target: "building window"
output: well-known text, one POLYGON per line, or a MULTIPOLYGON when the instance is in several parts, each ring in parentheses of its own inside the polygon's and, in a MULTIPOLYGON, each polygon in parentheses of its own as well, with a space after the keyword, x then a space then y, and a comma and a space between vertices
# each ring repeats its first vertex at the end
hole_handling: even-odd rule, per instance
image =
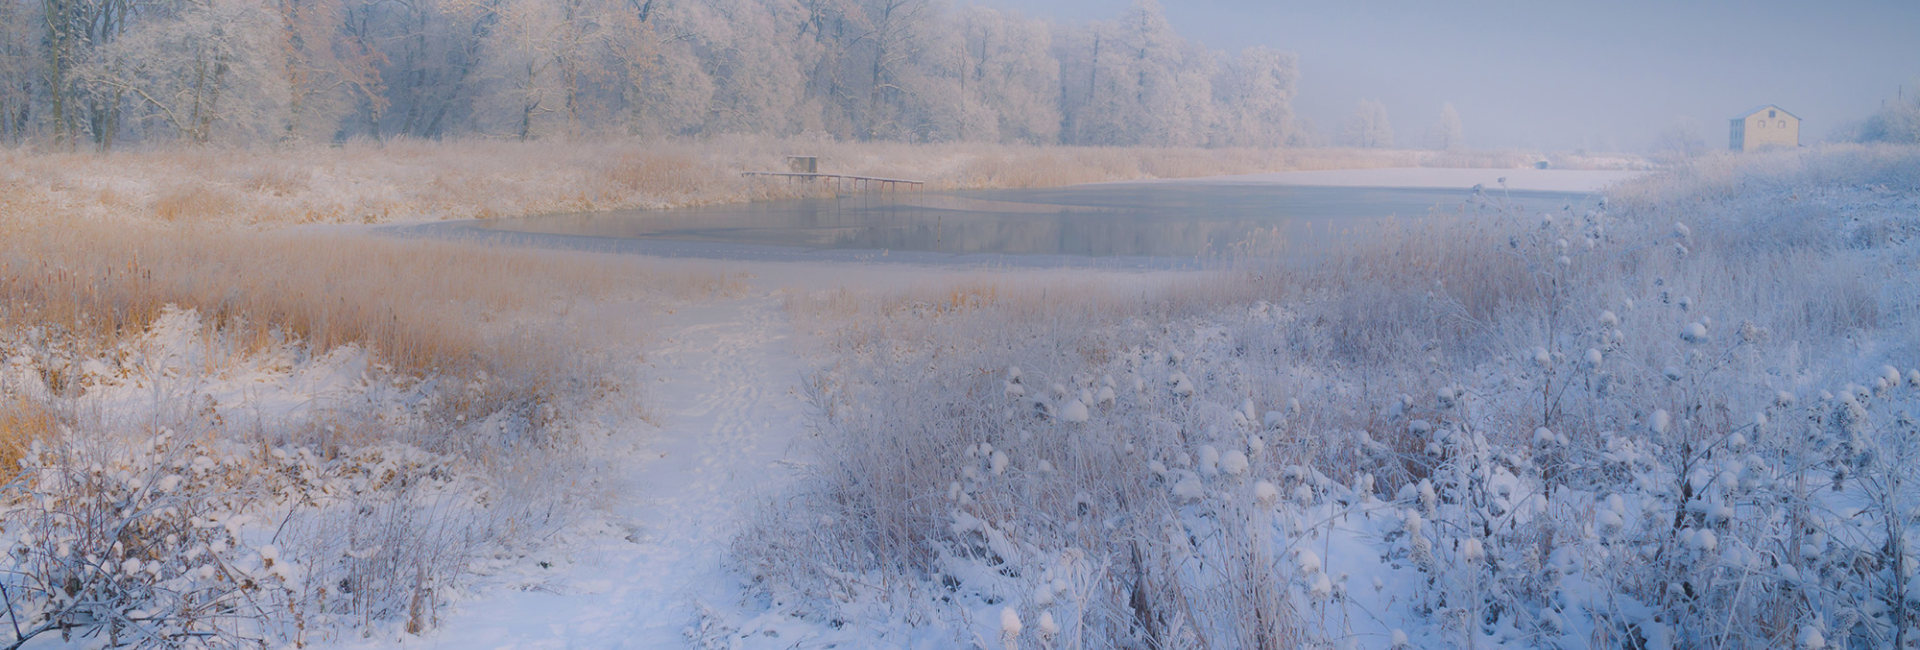
POLYGON ((1767 128, 1767 123, 1765 120, 1757 121, 1757 128, 1767 128))
POLYGON ((1773 118, 1777 117, 1777 111, 1771 110, 1769 110, 1769 118, 1773 118))
POLYGON ((1787 124, 1784 120, 1779 120, 1776 125, 1779 128, 1786 128, 1787 124))

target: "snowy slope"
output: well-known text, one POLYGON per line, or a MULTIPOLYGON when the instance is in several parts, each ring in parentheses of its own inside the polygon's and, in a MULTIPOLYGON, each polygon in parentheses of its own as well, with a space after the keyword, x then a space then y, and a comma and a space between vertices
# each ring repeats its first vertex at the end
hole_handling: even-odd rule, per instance
POLYGON ((798 389, 804 366, 791 349, 792 337, 776 293, 763 291, 747 297, 690 306, 665 317, 657 344, 644 354, 657 383, 650 388, 654 425, 635 420, 604 453, 626 456, 618 461, 632 480, 615 499, 604 526, 563 539, 547 553, 520 559, 478 582, 476 597, 445 612, 436 631, 416 640, 400 635, 340 647, 531 648, 682 648, 701 605, 724 607, 737 593, 723 562, 741 516, 759 502, 755 496, 773 493, 791 471, 785 461, 791 440, 801 431, 804 413, 798 389))

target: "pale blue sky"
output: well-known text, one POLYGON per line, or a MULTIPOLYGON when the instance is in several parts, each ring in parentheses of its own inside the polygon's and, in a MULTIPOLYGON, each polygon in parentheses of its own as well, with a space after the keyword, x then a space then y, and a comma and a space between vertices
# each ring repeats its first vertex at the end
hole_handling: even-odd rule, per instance
MULTIPOLYGON (((1910 97, 1920 73, 1920 1, 1679 2, 1651 0, 1568 2, 1532 1, 1439 2, 1415 0, 1376 2, 1302 2, 1290 0, 1161 0, 1169 21, 1184 35, 1217 50, 1264 44, 1299 54, 1302 75, 1295 109, 1323 132, 1336 133, 1358 99, 1377 99, 1387 105, 1400 145, 1417 147, 1445 101, 1457 105, 1472 146, 1643 151, 1678 117, 1697 119, 1710 145, 1725 146, 1727 118, 1754 105, 1775 103, 1803 118, 1806 143, 1824 139, 1840 122, 1865 118, 1904 84, 1910 97)), ((1111 20, 1132 0, 973 0, 1065 21, 1111 20)))

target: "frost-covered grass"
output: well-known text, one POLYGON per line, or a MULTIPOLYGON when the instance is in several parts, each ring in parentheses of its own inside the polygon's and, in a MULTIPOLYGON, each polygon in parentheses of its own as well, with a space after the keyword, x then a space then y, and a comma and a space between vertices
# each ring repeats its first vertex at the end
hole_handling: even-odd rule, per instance
MULTIPOLYGON (((384 361, 407 371, 506 372, 559 365, 568 345, 535 325, 549 323, 600 298, 697 297, 725 289, 725 280, 714 273, 658 270, 643 261, 616 256, 564 255, 458 243, 397 240, 361 235, 314 232, 241 232, 210 228, 40 221, 0 225, 0 328, 63 337, 83 355, 144 331, 167 305, 195 309, 250 350, 284 339, 299 339, 323 353, 343 344, 360 343, 379 350, 384 361)), ((58 376, 64 367, 50 367, 47 382, 57 393, 67 383, 58 376)), ((591 332, 566 332, 590 340, 591 332)))
POLYGON ((480 559, 519 556, 582 520, 610 488, 595 441, 644 415, 637 382, 605 355, 644 333, 644 316, 668 301, 704 297, 730 290, 718 274, 657 270, 633 259, 506 250, 484 246, 305 233, 42 222, 9 224, 0 254, 0 547, 0 581, 9 607, 0 638, 61 636, 151 647, 301 644, 388 629, 426 630, 480 559))
POLYGON ((1464 218, 1382 228, 1348 248, 1141 293, 1074 285, 990 284, 865 300, 841 294, 794 301, 801 329, 830 332, 831 365, 811 381, 820 416, 812 475, 738 542, 743 565, 775 613, 903 643, 995 647, 1809 647, 1912 647, 1920 620, 1916 409, 1920 401, 1920 149, 1838 147, 1757 157, 1712 157, 1552 214, 1516 213, 1489 191, 1464 218))
POLYGON ((570 523, 592 494, 593 467, 565 449, 587 433, 573 414, 542 423, 502 401, 448 415, 447 403, 506 394, 482 378, 396 373, 358 344, 323 352, 295 340, 256 349, 191 312, 168 308, 141 333, 120 339, 68 371, 69 385, 56 392, 40 380, 57 342, 11 332, 0 340, 8 354, 0 390, 57 425, 14 460, 0 498, 0 535, 9 550, 0 569, 10 608, 8 632, 27 638, 56 636, 150 647, 302 644, 391 623, 422 630, 477 555, 514 552, 570 523))
MULTIPOLYGON (((937 189, 1053 186, 1086 182, 1310 169, 1423 166, 1507 168, 1528 165, 1542 156, 1523 152, 1454 152, 1323 149, 1278 150, 1044 147, 974 144, 916 145, 738 137, 699 141, 523 142, 475 141, 423 141, 353 142, 341 147, 223 149, 214 147, 86 154, 46 154, 0 149, 0 220, 31 214, 76 218, 222 224, 357 223, 511 216, 635 208, 657 208, 795 197, 822 189, 803 183, 740 177, 740 170, 786 171, 785 153, 821 155, 823 172, 924 180, 937 189)), ((1556 167, 1618 168, 1639 163, 1630 159, 1559 156, 1556 167)))

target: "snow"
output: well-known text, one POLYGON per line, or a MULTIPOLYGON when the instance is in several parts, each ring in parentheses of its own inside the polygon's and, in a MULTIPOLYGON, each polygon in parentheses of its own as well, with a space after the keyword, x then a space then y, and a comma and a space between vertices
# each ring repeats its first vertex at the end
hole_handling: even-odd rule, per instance
POLYGON ((1503 188, 1516 191, 1542 191, 1584 193, 1596 192, 1618 182, 1644 175, 1642 171, 1532 169, 1397 168, 1274 172, 1270 173, 1161 180, 1152 182, 1194 184, 1263 184, 1295 186, 1387 188, 1466 189, 1479 185, 1491 193, 1503 188))
POLYGON ((1242 475, 1248 470, 1249 464, 1248 457, 1244 452, 1237 450, 1231 450, 1221 455, 1219 462, 1220 470, 1234 476, 1242 475))
POLYGON ((727 567, 728 549, 744 517, 752 513, 759 496, 774 495, 796 466, 789 446, 802 429, 805 411, 799 387, 806 365, 793 351, 794 335, 782 312, 779 293, 761 282, 745 297, 682 307, 660 322, 659 344, 643 352, 655 380, 650 389, 659 427, 634 420, 623 434, 628 446, 609 452, 623 456, 631 482, 609 511, 608 534, 583 534, 557 545, 552 570, 522 565, 481 580, 467 600, 443 613, 438 627, 419 640, 394 637, 339 644, 339 648, 383 648, 401 645, 443 648, 668 648, 689 646, 701 616, 725 615, 737 608, 740 578, 727 567), (505 588, 533 580, 531 587, 505 588))
MULTIPOLYGON (((625 418, 600 452, 630 480, 610 488, 603 519, 556 535, 536 553, 480 566, 473 583, 450 590, 435 629, 417 638, 390 631, 332 645, 343 648, 414 646, 458 648, 868 646, 882 633, 855 625, 835 631, 753 598, 728 553, 747 516, 807 469, 793 446, 806 435, 809 410, 802 381, 810 369, 782 303, 793 287, 838 287, 850 272, 893 287, 925 280, 942 272, 761 263, 736 297, 688 305, 663 318, 649 347, 627 351, 627 361, 650 385, 652 411, 625 418)), ((1312 597, 1307 609, 1348 601, 1371 615, 1365 644, 1441 645, 1440 624, 1411 617, 1406 595, 1482 585, 1479 571, 1532 562, 1554 567, 1575 565, 1574 549, 1552 557, 1516 558, 1513 544, 1458 525, 1463 476, 1477 482, 1477 496, 1521 521, 1542 513, 1535 478, 1521 479, 1500 464, 1477 464, 1473 474, 1438 470, 1386 502, 1368 474, 1352 476, 1350 488, 1308 465, 1288 466, 1282 476, 1261 457, 1267 443, 1252 432, 1311 417, 1283 395, 1259 395, 1265 405, 1289 404, 1258 419, 1253 399, 1217 394, 1218 352, 1158 347, 1147 379, 1118 365, 1068 379, 1044 362, 1022 368, 980 364, 981 392, 1048 407, 1063 422, 1116 421, 1139 399, 1161 399, 1209 420, 1184 430, 1177 455, 1127 458, 1127 468, 1148 467, 1195 527, 1248 507, 1281 520, 1297 573, 1286 588, 1312 597), (1116 396, 1110 371, 1125 376, 1135 393, 1116 396), (1348 591, 1349 577, 1374 586, 1371 594, 1348 591), (1143 396, 1149 378, 1165 388, 1143 396)), ((1023 634, 1047 641, 1062 630, 1052 610, 1073 600, 1066 578, 1038 577, 1050 561, 1004 519, 966 514, 970 488, 1051 471, 1053 465, 1018 444, 966 446, 966 482, 952 481, 936 513, 951 508, 951 532, 976 535, 1011 567, 1025 557, 1024 582, 968 575, 969 582, 1015 584, 1006 600, 969 610, 966 627, 982 647, 1017 647, 1023 634)), ((368 389, 374 365, 364 352, 345 348, 321 359, 239 369, 201 387, 222 406, 254 405, 282 415, 368 389)), ((1690 560, 1743 566, 1778 577, 1801 575, 1791 564, 1773 568, 1727 524, 1738 517, 1727 495, 1772 477, 1759 457, 1715 459, 1684 480, 1713 487, 1683 506, 1694 520, 1677 537, 1690 560)), ((1485 441, 1458 426, 1503 376, 1439 387, 1411 388, 1392 405, 1394 416, 1437 459, 1485 453, 1485 441)), ((155 379, 203 364, 188 315, 164 317, 125 374, 101 381, 94 395, 102 404, 150 398, 155 379)), ((1593 527, 1571 542, 1595 553, 1638 532, 1658 509, 1644 489, 1622 494, 1563 492, 1551 507, 1591 511, 1593 527)), ((1712 326, 1713 295, 1696 311, 1685 296, 1652 334, 1679 354, 1650 362, 1672 381, 1708 376, 1698 362, 1712 326)), ((1834 402, 1806 400, 1850 423, 1865 422, 1866 407, 1903 383, 1920 387, 1920 370, 1901 370, 1874 357, 1856 373, 1834 402)), ((1527 424, 1500 433, 1532 440, 1547 455, 1614 434, 1554 422, 1552 428, 1527 424)), ((1600 346, 1576 357, 1593 368, 1644 362, 1608 343, 1623 327, 1619 313, 1601 311, 1600 346)), ((1657 434, 1689 432, 1700 425, 1691 411, 1643 405, 1630 422, 1657 434)), ((1503 362, 1530 373, 1561 366, 1569 357, 1523 339, 1502 350, 1503 362)), ((1591 596, 1605 567, 1591 565, 1565 578, 1568 595, 1591 596)), ((1606 448, 1607 461, 1626 467, 1645 462, 1651 453, 1626 441, 1606 448)), ((1648 647, 1675 646, 1675 628, 1642 620, 1648 647)), ((288 573, 279 546, 255 547, 259 568, 288 573)), ((1798 628, 1802 647, 1827 645, 1818 620, 1798 628)), ((1800 547, 1808 560, 1819 559, 1829 539, 1819 532, 1800 547)), ((1767 414, 1753 413, 1752 444, 1767 445, 1767 414)), ((1578 637, 1560 613, 1540 611, 1549 629, 1578 637)), ((151 477, 162 492, 190 479, 168 474, 151 477)), ((1742 451, 1749 438, 1736 430, 1725 437, 1725 449, 1742 451)), ((182 473, 203 473, 219 462, 200 456, 182 473)), ((128 574, 159 569, 131 558, 119 568, 128 574)), ((1782 410, 1795 404, 1794 392, 1779 390, 1773 400, 1782 410)), ((1648 316, 1622 304, 1628 328, 1648 316)), ((1089 438, 1099 427, 1066 428, 1074 439, 1089 438)), ((90 372, 104 378, 120 373, 102 361, 90 372)), ((220 522, 237 531, 253 525, 235 516, 220 522)), ((275 448, 273 457, 293 463, 299 453, 275 448)), ((1359 449, 1379 444, 1359 430, 1359 449)), ((1074 501, 1098 506, 1094 497, 1077 492, 1074 501)))
MULTIPOLYGON (((1081 400, 1076 398, 1068 402, 1061 410, 1060 416, 1064 421, 1076 423, 1086 423, 1090 417, 1089 407, 1081 400)), ((1111 392, 1104 393, 1107 397, 1106 401, 1111 401, 1111 392)))
MULTIPOLYGON (((557 541, 548 557, 550 570, 527 559, 483 577, 442 613, 438 627, 416 640, 400 634, 338 644, 340 650, 419 646, 446 648, 675 648, 749 639, 746 646, 786 648, 799 643, 862 643, 859 629, 834 631, 800 622, 742 600, 746 581, 727 564, 735 535, 763 498, 772 498, 805 464, 793 445, 805 429, 807 409, 800 383, 810 367, 801 340, 781 307, 788 292, 830 290, 851 284, 865 289, 909 287, 977 273, 971 270, 854 266, 857 271, 885 268, 887 273, 862 272, 850 277, 847 265, 760 262, 730 267, 747 271, 745 297, 682 306, 660 323, 658 345, 642 350, 656 425, 633 421, 624 433, 627 443, 607 450, 634 480, 620 488, 599 532, 588 526, 557 541)), ((1015 471, 1017 462, 1005 451, 983 442, 967 450, 986 462, 979 469, 996 476, 1015 471)), ((961 518, 955 523, 980 533, 1002 557, 1015 558, 1022 552, 987 521, 961 518)), ((1203 499, 1206 489, 1191 471, 1175 470, 1183 479, 1173 491, 1184 499, 1203 499)), ((1011 366, 999 375, 1007 394, 1023 394, 1032 374, 1011 366)), ((1071 397, 1059 409, 1064 420, 1092 413, 1087 405, 1071 397)), ((1111 275, 1121 282, 1158 282, 1177 273, 1111 275)), ((1057 635, 1049 613, 1025 630, 1057 635)), ((1060 270, 1046 273, 1055 278, 1089 277, 1090 271, 1060 270)), ((1096 401, 1112 402, 1111 378, 1106 378, 1096 401)), ((965 490, 956 482, 949 494, 965 503, 965 490)), ((997 642, 1002 625, 985 637, 997 642)))

